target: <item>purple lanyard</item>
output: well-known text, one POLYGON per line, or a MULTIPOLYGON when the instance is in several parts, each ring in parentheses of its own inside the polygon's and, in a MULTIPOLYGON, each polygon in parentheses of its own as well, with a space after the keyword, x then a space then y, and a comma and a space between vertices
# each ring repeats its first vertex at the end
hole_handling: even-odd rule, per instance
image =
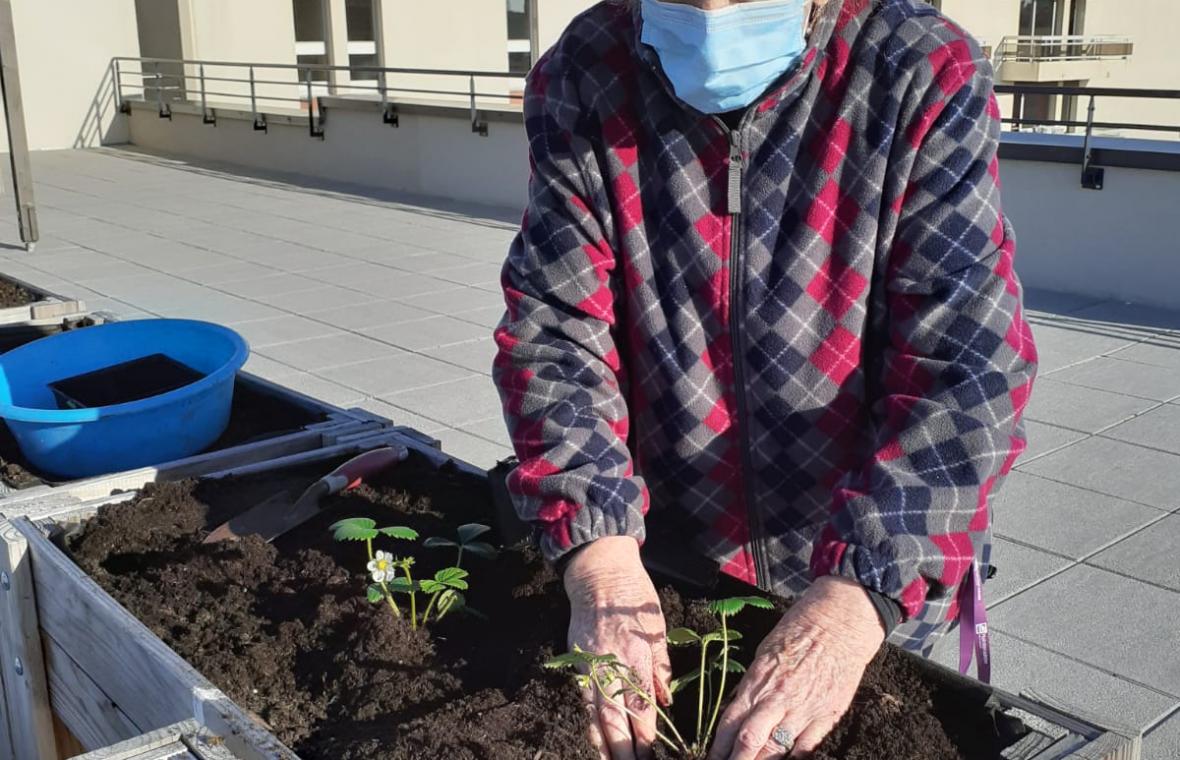
POLYGON ((959 666, 960 673, 968 675, 974 652, 977 658, 978 679, 984 683, 990 683, 991 667, 991 655, 986 608, 983 596, 983 586, 978 559, 972 562, 971 572, 960 587, 959 602, 960 655, 959 666))

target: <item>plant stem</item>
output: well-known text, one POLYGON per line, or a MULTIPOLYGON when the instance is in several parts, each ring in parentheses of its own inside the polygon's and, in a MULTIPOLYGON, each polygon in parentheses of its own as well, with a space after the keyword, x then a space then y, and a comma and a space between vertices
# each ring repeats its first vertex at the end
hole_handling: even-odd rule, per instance
POLYGON ((721 614, 722 636, 722 662, 720 682, 719 688, 712 717, 703 740, 702 746, 706 745, 711 737, 720 712, 720 708, 724 697, 728 665, 728 654, 730 649, 727 626, 727 616, 721 614))
POLYGON ((456 563, 456 567, 461 567, 461 562, 463 554, 464 548, 461 543, 458 547, 458 554, 456 563))
POLYGON ((431 595, 428 605, 423 615, 422 622, 424 624, 426 623, 438 597, 441 592, 436 592, 431 595))
MULTIPOLYGON (((607 692, 606 687, 599 678, 599 667, 591 665, 591 676, 599 692, 613 705, 638 721, 642 721, 644 719, 634 711, 627 707, 624 700, 618 702, 607 692)), ((656 728, 655 732, 656 736, 674 750, 688 754, 688 748, 681 738, 679 745, 656 728)), ((675 727, 660 710, 659 715, 670 725, 675 733, 675 727)), ((680 738, 678 733, 676 738, 680 738)))
POLYGON ((413 582, 408 562, 401 565, 410 588, 409 592, 410 600, 410 610, 411 628, 416 630, 417 626, 416 603, 416 594, 413 588, 413 582))
POLYGON ((700 673, 698 685, 698 712, 696 730, 696 741, 699 747, 702 738, 701 733, 703 727, 704 705, 704 695, 706 690, 707 680, 706 668, 708 641, 702 641, 701 646, 701 656, 700 673))
POLYGON ((680 743, 681 747, 687 752, 688 746, 671 719, 656 702, 652 698, 645 689, 639 687, 628 675, 620 675, 621 680, 628 685, 635 694, 655 710, 658 717, 664 720, 680 743))

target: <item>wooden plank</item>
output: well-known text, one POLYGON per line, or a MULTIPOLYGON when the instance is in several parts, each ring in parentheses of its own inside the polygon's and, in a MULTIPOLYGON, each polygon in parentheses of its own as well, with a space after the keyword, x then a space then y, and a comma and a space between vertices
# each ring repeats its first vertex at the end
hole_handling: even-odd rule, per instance
POLYGON ((86 308, 84 302, 79 300, 68 300, 60 302, 43 302, 30 305, 30 316, 31 320, 51 319, 58 320, 82 314, 86 308))
POLYGON ((53 719, 58 757, 67 758, 73 757, 86 751, 86 749, 79 741, 69 730, 55 713, 53 719))
POLYGON ((11 740, 16 758, 56 759, 56 744, 38 625, 38 611, 35 594, 35 577, 32 569, 27 541, 8 520, 0 522, 0 538, 3 542, 0 558, 0 631, 0 676, 3 682, 11 740))
POLYGON ((9 712, 7 708, 7 699, 1 684, 0 685, 0 760, 16 760, 12 744, 11 731, 8 724, 9 712))
POLYGON ((25 518, 17 518, 12 524, 28 543, 34 580, 43 600, 40 610, 41 629, 113 700, 133 723, 148 729, 160 728, 193 717, 224 738, 227 748, 245 760, 295 760, 296 755, 244 712, 114 600, 25 518))
POLYGON ((52 708, 56 716, 80 743, 81 748, 72 753, 61 753, 65 757, 117 743, 139 735, 144 731, 128 718, 111 699, 75 661, 61 649, 51 637, 45 636, 43 640, 52 708))
POLYGON ((1112 733, 1107 733, 1078 750, 1065 756, 1064 760, 1139 760, 1141 756, 1141 738, 1137 737, 1132 739, 1112 733))

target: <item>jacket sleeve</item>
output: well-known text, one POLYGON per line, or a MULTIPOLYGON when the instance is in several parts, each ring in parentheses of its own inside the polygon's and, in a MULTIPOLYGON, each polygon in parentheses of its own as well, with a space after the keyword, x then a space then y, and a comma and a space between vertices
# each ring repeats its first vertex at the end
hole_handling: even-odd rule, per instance
POLYGON ((946 601, 953 614, 955 594, 989 529, 988 495, 1025 446, 1021 417, 1036 373, 1036 350, 1022 313, 1020 285, 1013 271, 1014 238, 1001 210, 997 152, 1001 121, 987 63, 963 41, 946 46, 933 56, 933 81, 915 109, 911 125, 902 136, 916 151, 905 192, 895 209, 896 226, 878 287, 884 287, 884 317, 875 329, 882 355, 869 359, 874 449, 860 469, 845 475, 835 487, 830 522, 818 535, 812 557, 813 574, 846 576, 898 602, 906 619, 917 616, 927 602, 946 601))
POLYGON ((627 447, 628 413, 620 382, 623 370, 614 342, 617 258, 609 241, 607 202, 586 127, 587 110, 578 106, 578 87, 563 76, 555 60, 545 58, 535 67, 527 85, 524 105, 531 169, 527 207, 520 232, 512 245, 501 277, 508 311, 494 334, 499 349, 492 368, 519 463, 507 481, 519 516, 541 528, 541 549, 553 561, 575 548, 604 536, 627 535, 643 541, 647 494, 641 479, 634 476, 631 456, 627 447))

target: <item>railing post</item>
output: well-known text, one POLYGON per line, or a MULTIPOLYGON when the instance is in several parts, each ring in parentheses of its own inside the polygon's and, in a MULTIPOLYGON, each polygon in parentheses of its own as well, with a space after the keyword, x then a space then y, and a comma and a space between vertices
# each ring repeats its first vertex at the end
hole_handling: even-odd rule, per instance
POLYGON ((316 118, 316 101, 313 95, 312 80, 312 71, 310 67, 306 71, 306 85, 308 104, 308 114, 309 136, 315 138, 324 139, 324 132, 322 128, 317 129, 316 118))
POLYGON ((250 97, 253 129, 256 131, 268 131, 267 124, 264 118, 260 119, 257 106, 255 74, 255 68, 251 65, 249 68, 249 75, 250 97))
POLYGON ((115 105, 118 112, 124 113, 128 110, 122 98, 121 91, 121 80, 120 63, 118 59, 112 59, 112 75, 115 105))
POLYGON ((400 127, 400 120, 396 108, 389 101, 387 81, 387 72, 381 69, 378 73, 378 87, 380 95, 382 107, 383 123, 395 127, 400 127))
POLYGON ((1104 168, 1093 166, 1093 156, 1091 144, 1095 112, 1095 96, 1090 94, 1088 109, 1087 123, 1083 150, 1082 185, 1083 189, 1102 190, 1104 182, 1104 168))
POLYGON ((159 117, 171 120, 172 116, 170 108, 165 106, 163 91, 162 76, 160 72, 160 65, 157 60, 154 64, 154 76, 156 87, 158 110, 159 117))
POLYGON ((201 97, 202 119, 204 124, 216 125, 216 116, 210 116, 207 106, 206 84, 205 75, 205 68, 203 63, 199 65, 199 78, 201 90, 201 97))
POLYGON ((475 77, 472 73, 469 77, 470 111, 472 126, 472 131, 486 137, 488 134, 488 126, 486 122, 479 120, 476 105, 475 77))

